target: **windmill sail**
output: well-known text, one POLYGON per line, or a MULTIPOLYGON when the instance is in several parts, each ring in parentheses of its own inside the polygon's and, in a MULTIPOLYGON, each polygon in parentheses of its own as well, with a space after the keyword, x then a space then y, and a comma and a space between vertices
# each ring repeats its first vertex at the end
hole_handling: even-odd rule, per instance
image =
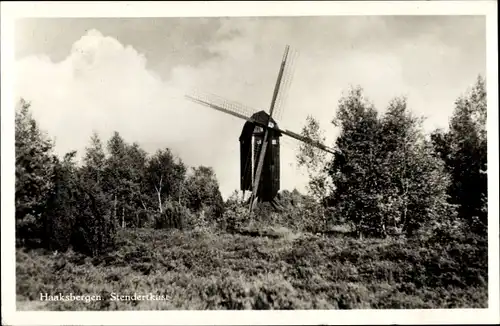
POLYGON ((289 48, 286 62, 284 67, 282 76, 279 88, 279 92, 276 100, 275 107, 274 118, 280 120, 283 118, 283 110, 286 105, 291 84, 293 80, 295 69, 295 63, 298 57, 299 52, 294 49, 289 48))
POLYGON ((191 101, 211 108, 234 116, 244 120, 250 121, 253 114, 258 111, 251 108, 243 105, 239 103, 222 98, 222 97, 210 94, 206 94, 197 92, 190 95, 185 95, 185 97, 191 101))
POLYGON ((210 94, 196 93, 196 95, 186 95, 186 98, 195 103, 203 105, 219 111, 253 123, 263 128, 269 128, 295 139, 306 143, 333 154, 334 150, 321 143, 291 131, 278 128, 275 126, 271 126, 263 121, 253 119, 252 117, 258 110, 231 100, 225 99, 219 96, 210 94))

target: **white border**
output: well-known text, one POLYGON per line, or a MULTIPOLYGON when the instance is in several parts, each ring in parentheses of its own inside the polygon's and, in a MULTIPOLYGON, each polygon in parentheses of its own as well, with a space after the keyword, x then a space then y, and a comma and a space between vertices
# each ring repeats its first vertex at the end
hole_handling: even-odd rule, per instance
POLYGON ((1 2, 1 159, 1 177, 2 293, 2 324, 14 325, 97 324, 103 325, 168 324, 186 325, 191 324, 215 324, 236 325, 259 324, 397 324, 413 323, 417 324, 442 323, 462 324, 467 323, 500 323, 498 242, 499 219, 498 200, 498 67, 497 1, 401 1, 297 2, 234 2, 46 2, 1 2), (329 311, 322 310, 300 311, 172 311, 88 312, 15 312, 15 266, 14 233, 14 132, 13 65, 13 20, 20 17, 104 17, 247 16, 303 16, 308 15, 320 16, 327 15, 487 15, 487 57, 488 131, 489 243, 489 309, 473 309, 387 310, 329 311))

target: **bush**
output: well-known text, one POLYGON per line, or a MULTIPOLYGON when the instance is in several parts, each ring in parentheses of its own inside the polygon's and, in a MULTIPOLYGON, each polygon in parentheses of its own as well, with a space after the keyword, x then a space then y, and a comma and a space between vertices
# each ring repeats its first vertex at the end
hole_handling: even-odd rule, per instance
POLYGON ((31 214, 27 214, 22 218, 16 218, 16 243, 18 246, 37 247, 42 246, 43 234, 42 235, 43 225, 42 223, 43 219, 42 217, 36 217, 31 214))
POLYGON ((243 205, 237 204, 231 204, 233 205, 228 205, 225 209, 220 225, 221 228, 230 232, 235 232, 242 229, 247 223, 255 217, 255 214, 250 215, 248 208, 244 207, 243 205))
POLYGON ((327 218, 325 214, 325 211, 322 205, 312 200, 308 200, 301 206, 297 209, 293 209, 289 211, 287 215, 287 219, 294 225, 296 229, 303 231, 314 233, 322 232, 326 231, 327 227, 327 218))
POLYGON ((114 248, 116 232, 116 223, 114 219, 109 206, 110 198, 103 193, 94 188, 87 189, 83 189, 79 203, 78 209, 80 213, 73 229, 71 242, 74 250, 80 252, 93 256, 98 256, 114 248))
POLYGON ((193 218, 191 214, 187 208, 181 205, 175 201, 167 201, 161 213, 157 213, 155 217, 155 229, 169 229, 173 228, 178 229, 184 229, 189 227, 192 222, 193 218))
POLYGON ((303 234, 296 238, 280 237, 258 237, 221 233, 216 235, 206 232, 170 230, 135 230, 121 229, 119 233, 117 251, 90 259, 72 251, 56 255, 44 250, 17 249, 17 295, 20 300, 38 300, 36 294, 42 292, 104 293, 108 292, 167 294, 171 299, 164 302, 100 302, 99 305, 74 303, 70 305, 59 302, 44 302, 46 310, 217 309, 338 309, 459 308, 487 307, 488 287, 487 244, 476 236, 466 237, 462 240, 452 240, 444 244, 416 239, 370 239, 332 238, 303 234))
POLYGON ((252 229, 257 233, 261 230, 272 228, 285 228, 289 230, 296 231, 317 233, 326 231, 328 219, 332 216, 332 211, 326 211, 322 205, 309 196, 302 195, 296 190, 292 193, 285 191, 276 198, 278 204, 276 208, 272 206, 269 202, 259 202, 254 209, 252 213, 249 212, 248 203, 244 202, 237 197, 237 193, 233 194, 227 201, 225 205, 225 211, 219 225, 222 229, 229 230, 232 232, 244 230, 246 232, 252 229))

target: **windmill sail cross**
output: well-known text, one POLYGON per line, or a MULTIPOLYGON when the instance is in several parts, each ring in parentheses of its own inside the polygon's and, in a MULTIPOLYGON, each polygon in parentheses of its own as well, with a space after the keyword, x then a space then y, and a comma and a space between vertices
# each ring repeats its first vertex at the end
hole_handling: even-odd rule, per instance
POLYGON ((257 200, 268 201, 272 203, 279 189, 279 179, 280 167, 279 152, 280 136, 285 135, 330 153, 335 154, 334 150, 317 141, 286 129, 280 129, 273 118, 273 114, 280 115, 283 103, 286 99, 284 92, 289 85, 293 74, 293 68, 294 54, 287 45, 284 52, 274 90, 268 115, 264 110, 257 110, 239 103, 225 99, 216 95, 199 93, 184 96, 191 101, 247 121, 244 126, 240 137, 241 191, 251 190, 252 194, 250 198, 250 211, 252 210, 257 200), (252 171, 248 174, 247 166, 252 171))

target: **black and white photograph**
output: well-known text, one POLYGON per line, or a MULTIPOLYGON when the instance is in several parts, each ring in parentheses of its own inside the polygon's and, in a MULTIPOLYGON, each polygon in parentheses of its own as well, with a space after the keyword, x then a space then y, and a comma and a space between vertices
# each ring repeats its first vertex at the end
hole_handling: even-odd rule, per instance
MULTIPOLYGON (((345 323, 366 313, 386 313, 379 321, 364 319, 366 323, 399 321, 389 313, 420 311, 409 322, 453 322, 498 321, 498 159, 498 66, 496 1, 466 1, 456 7, 444 0, 391 11, 383 0, 365 6, 386 8, 388 13, 369 13, 363 3, 353 1, 333 5, 340 14, 317 2, 318 10, 287 14, 286 5, 275 3, 281 10, 224 12, 224 2, 203 5, 207 14, 186 3, 150 3, 146 14, 122 4, 100 11, 98 3, 79 13, 76 8, 66 15, 43 9, 43 2, 11 19, 9 46, 2 34, 2 58, 7 51, 12 61, 2 67, 2 266, 2 298, 18 314, 40 312, 164 311, 162 323, 177 321, 167 313, 215 311, 277 311, 326 313, 322 319, 288 319, 288 323, 341 323, 333 312, 351 311, 345 323)), ((253 315, 241 321, 236 313, 229 324, 258 323, 253 315)), ((93 321, 101 323, 132 322, 130 318, 103 320, 93 321)), ((194 323, 219 323, 214 319, 200 316, 194 323)))

